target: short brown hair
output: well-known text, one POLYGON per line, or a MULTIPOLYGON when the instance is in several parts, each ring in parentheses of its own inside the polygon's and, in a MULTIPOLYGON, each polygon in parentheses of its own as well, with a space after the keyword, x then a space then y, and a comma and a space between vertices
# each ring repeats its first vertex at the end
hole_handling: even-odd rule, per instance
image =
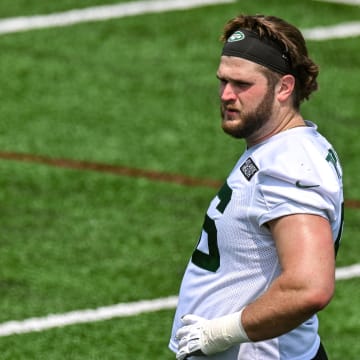
POLYGON ((236 30, 245 29, 257 33, 260 38, 265 37, 269 38, 277 43, 285 49, 290 60, 292 68, 296 76, 296 81, 293 99, 293 104, 296 109, 300 108, 300 103, 309 97, 311 93, 318 89, 317 77, 319 72, 319 67, 309 58, 307 49, 304 38, 300 31, 294 26, 279 18, 274 16, 254 15, 240 15, 229 21, 225 26, 221 38, 224 43, 236 30))

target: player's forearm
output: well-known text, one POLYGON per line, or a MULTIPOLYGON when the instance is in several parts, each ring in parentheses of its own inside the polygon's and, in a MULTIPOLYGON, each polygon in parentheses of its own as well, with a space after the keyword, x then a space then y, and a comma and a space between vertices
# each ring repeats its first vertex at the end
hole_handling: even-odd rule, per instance
MULTIPOLYGON (((177 355, 177 360, 183 360, 190 354, 194 354, 201 353, 206 355, 210 355, 224 351, 233 345, 251 341, 260 341, 279 336, 295 328, 305 321, 323 305, 321 298, 321 292, 315 292, 310 297, 311 291, 305 288, 290 286, 281 287, 283 286, 281 275, 264 294, 253 303, 248 305, 240 311, 222 317, 209 320, 193 315, 187 315, 182 318, 183 326, 177 332, 176 337, 179 342, 179 349, 177 355)), ((285 281, 285 285, 290 283, 285 281)))
POLYGON ((243 312, 241 321, 245 331, 249 338, 253 341, 260 341, 276 337, 284 334, 294 329, 304 322, 317 312, 327 305, 331 298, 333 292, 320 288, 316 289, 303 287, 283 286, 281 279, 274 282, 267 292, 253 303, 246 306, 243 312))

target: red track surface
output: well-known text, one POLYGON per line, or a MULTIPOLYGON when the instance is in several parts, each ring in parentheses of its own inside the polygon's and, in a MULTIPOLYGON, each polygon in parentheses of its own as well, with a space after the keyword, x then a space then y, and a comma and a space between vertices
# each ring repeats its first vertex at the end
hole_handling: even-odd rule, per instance
MULTIPOLYGON (((79 170, 95 171, 130 177, 145 178, 156 181, 160 181, 189 186, 202 186, 214 188, 219 188, 223 182, 215 180, 190 177, 179 174, 173 174, 148 170, 127 167, 107 164, 67 159, 52 158, 44 156, 20 153, 8 152, 0 152, 0 159, 7 160, 18 161, 42 164, 56 167, 69 168, 79 170)), ((349 200, 345 200, 345 207, 355 209, 360 209, 360 200, 347 199, 349 200)))

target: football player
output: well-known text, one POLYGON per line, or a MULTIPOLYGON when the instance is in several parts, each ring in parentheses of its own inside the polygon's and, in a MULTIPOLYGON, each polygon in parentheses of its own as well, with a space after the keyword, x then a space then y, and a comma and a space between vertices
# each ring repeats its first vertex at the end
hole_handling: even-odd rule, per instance
POLYGON ((240 15, 228 22, 223 31, 223 47, 217 74, 219 89, 222 129, 231 136, 245 140, 247 146, 206 212, 200 237, 186 269, 182 282, 169 346, 178 359, 249 360, 292 360, 328 359, 319 337, 317 313, 329 303, 334 293, 335 279, 335 257, 341 237, 343 218, 342 172, 338 157, 332 145, 319 133, 315 124, 303 118, 299 107, 317 88, 318 66, 310 59, 303 36, 296 27, 277 17, 240 15))

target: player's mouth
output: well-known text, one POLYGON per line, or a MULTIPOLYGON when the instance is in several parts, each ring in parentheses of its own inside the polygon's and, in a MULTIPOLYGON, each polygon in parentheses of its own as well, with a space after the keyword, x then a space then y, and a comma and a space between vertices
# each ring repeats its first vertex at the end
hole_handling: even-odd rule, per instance
POLYGON ((240 113, 239 109, 233 108, 228 107, 224 109, 224 114, 226 119, 231 120, 238 117, 240 113))

